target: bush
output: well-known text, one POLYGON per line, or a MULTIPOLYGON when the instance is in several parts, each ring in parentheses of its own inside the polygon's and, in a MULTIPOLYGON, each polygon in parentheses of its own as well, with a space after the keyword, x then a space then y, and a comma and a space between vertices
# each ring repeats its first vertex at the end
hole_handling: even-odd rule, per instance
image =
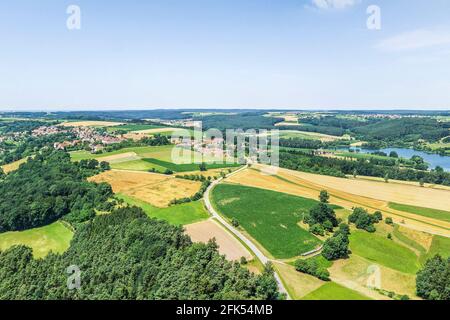
POLYGON ((388 216, 385 220, 385 223, 389 225, 393 225, 393 219, 389 217, 388 216))
POLYGON ((309 231, 314 234, 317 235, 324 236, 325 234, 324 228, 319 224, 315 224, 311 226, 310 225, 309 231))
POLYGON ((354 208, 353 212, 348 218, 349 223, 354 223, 357 228, 360 229, 365 230, 372 233, 376 231, 375 227, 373 225, 374 223, 378 223, 382 218, 381 212, 378 211, 371 215, 365 209, 361 208, 354 208))
POLYGON ((333 231, 333 227, 332 223, 328 220, 323 223, 323 227, 327 232, 331 232, 333 231))
POLYGON ((314 260, 309 259, 307 260, 297 259, 299 260, 296 260, 294 265, 296 270, 300 272, 308 274, 318 278, 324 281, 329 281, 330 279, 329 280, 330 273, 324 268, 319 266, 317 262, 314 260))

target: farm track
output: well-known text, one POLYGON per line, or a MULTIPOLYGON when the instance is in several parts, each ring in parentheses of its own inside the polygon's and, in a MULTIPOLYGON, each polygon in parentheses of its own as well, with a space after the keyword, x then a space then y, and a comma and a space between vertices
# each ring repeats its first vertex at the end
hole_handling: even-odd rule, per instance
MULTIPOLYGON (((264 255, 262 251, 258 249, 256 245, 246 237, 239 231, 228 223, 214 208, 211 203, 210 196, 211 190, 216 186, 224 180, 221 178, 216 180, 209 186, 205 192, 204 196, 205 206, 212 216, 216 219, 226 228, 233 234, 241 240, 261 262, 264 264, 273 261, 264 255)), ((277 272, 275 270, 274 275, 277 282, 280 292, 286 294, 287 299, 291 300, 290 296, 277 272)), ((248 168, 246 166, 230 174, 228 177, 230 177, 248 168)))

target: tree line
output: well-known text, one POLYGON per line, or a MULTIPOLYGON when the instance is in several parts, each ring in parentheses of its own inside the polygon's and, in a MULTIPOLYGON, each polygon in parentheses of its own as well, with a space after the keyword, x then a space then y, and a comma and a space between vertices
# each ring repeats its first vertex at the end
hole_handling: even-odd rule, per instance
POLYGON ((375 159, 368 161, 364 159, 359 159, 356 161, 316 156, 310 152, 296 151, 280 151, 280 167, 300 171, 339 177, 344 177, 347 175, 357 175, 368 176, 407 181, 415 181, 423 183, 428 183, 445 185, 450 186, 450 173, 445 171, 440 168, 430 171, 419 170, 408 168, 403 168, 396 166, 387 166, 375 159))

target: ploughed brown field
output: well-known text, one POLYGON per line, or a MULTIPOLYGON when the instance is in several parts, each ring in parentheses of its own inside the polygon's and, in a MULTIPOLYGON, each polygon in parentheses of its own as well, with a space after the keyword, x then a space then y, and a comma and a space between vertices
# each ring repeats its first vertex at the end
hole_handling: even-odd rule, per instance
POLYGON ((200 242, 205 243, 214 238, 219 247, 220 254, 225 255, 228 260, 237 261, 242 257, 244 257, 248 260, 252 260, 252 256, 244 246, 218 223, 212 219, 192 224, 185 226, 186 232, 194 242, 200 242))

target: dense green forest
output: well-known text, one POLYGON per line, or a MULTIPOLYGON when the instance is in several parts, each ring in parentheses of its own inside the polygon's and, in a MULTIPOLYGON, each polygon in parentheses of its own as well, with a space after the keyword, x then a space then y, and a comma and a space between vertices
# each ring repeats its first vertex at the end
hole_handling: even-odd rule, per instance
POLYGON ((82 225, 76 232, 68 251, 62 255, 49 254, 45 259, 33 260, 31 249, 24 247, 14 247, 0 254, 0 299, 112 299, 117 300, 152 299, 280 299, 272 268, 268 265, 261 275, 252 274, 237 263, 229 262, 217 253, 217 245, 212 242, 208 244, 192 244, 180 227, 171 226, 165 222, 149 219, 140 208, 121 208, 109 215, 100 216, 82 225), (79 289, 69 290, 67 284, 69 275, 66 268, 76 265, 81 272, 79 289))
POLYGON ((18 170, 7 175, 0 183, 0 232, 28 229, 48 224, 66 215, 71 222, 81 222, 95 216, 94 208, 104 209, 108 204, 107 200, 112 196, 112 188, 107 184, 98 184, 87 182, 86 177, 96 174, 109 167, 105 162, 100 164, 95 160, 85 160, 78 163, 72 163, 68 154, 62 151, 56 151, 52 149, 44 149, 33 158, 21 165, 18 170))
POLYGON ((450 173, 444 171, 440 168, 431 171, 425 171, 407 168, 402 168, 395 165, 390 165, 392 160, 387 160, 371 159, 368 161, 364 159, 360 159, 356 161, 316 156, 309 152, 295 151, 282 151, 280 154, 280 167, 295 170, 339 177, 345 177, 345 175, 357 175, 378 177, 390 179, 438 184, 450 186, 450 173))
POLYGON ((246 113, 241 113, 229 115, 214 115, 196 118, 196 120, 201 120, 203 123, 203 129, 206 130, 213 128, 223 131, 227 129, 240 129, 244 130, 253 129, 273 129, 275 124, 283 121, 283 119, 278 118, 266 117, 264 116, 265 112, 244 112, 246 113))
POLYGON ((0 120, 0 134, 12 133, 21 132, 30 132, 35 129, 42 126, 50 124, 42 121, 34 121, 28 120, 27 121, 23 121, 1 122, 0 120))
POLYGON ((404 142, 414 142, 420 139, 423 139, 429 141, 437 141, 449 135, 449 128, 448 124, 439 122, 437 120, 429 118, 403 118, 399 119, 393 119, 385 120, 362 127, 357 127, 352 130, 356 135, 358 137, 366 141, 381 141, 390 144, 398 144, 404 142))

